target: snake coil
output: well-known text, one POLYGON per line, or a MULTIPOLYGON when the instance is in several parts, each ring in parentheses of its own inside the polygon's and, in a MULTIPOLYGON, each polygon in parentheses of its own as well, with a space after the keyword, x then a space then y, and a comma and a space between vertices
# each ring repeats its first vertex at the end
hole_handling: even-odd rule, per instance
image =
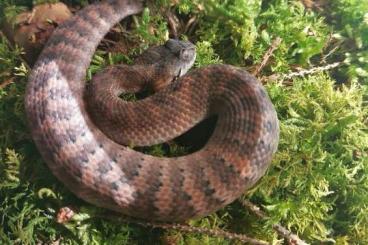
MULTIPOLYGON (((205 216, 230 203, 256 182, 265 172, 277 147, 279 132, 279 127, 275 109, 261 84, 252 76, 243 70, 227 65, 214 65, 192 71, 161 91, 132 105, 127 109, 118 109, 125 112, 124 119, 136 126, 134 136, 138 143, 142 137, 148 137, 152 141, 176 137, 175 132, 185 132, 194 125, 210 115, 218 115, 217 125, 210 139, 202 149, 189 155, 175 158, 158 158, 138 152, 115 142, 98 128, 88 113, 85 97, 85 75, 93 54, 98 44, 111 27, 126 16, 138 13, 142 10, 142 1, 128 0, 109 0, 87 6, 55 30, 41 54, 30 75, 25 98, 25 107, 32 136, 42 156, 55 176, 79 197, 93 204, 146 220, 167 221, 182 221, 190 218, 205 216), (156 122, 160 124, 152 130, 149 124, 156 122), (146 129, 151 131, 150 135, 146 136, 146 129)), ((106 105, 119 105, 123 102, 115 102, 106 105)), ((113 124, 107 124, 113 131, 113 124)))

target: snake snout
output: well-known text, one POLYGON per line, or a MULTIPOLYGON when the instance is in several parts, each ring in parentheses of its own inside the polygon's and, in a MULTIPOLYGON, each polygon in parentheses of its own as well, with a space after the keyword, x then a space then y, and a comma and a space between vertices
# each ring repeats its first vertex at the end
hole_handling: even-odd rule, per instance
POLYGON ((193 65, 196 58, 196 49, 195 45, 188 41, 184 41, 175 39, 169 39, 164 45, 173 56, 175 56, 176 57, 171 60, 175 61, 170 64, 177 72, 176 73, 178 77, 183 76, 193 65))
POLYGON ((195 45, 188 41, 184 41, 175 39, 170 39, 163 45, 168 49, 174 54, 176 54, 179 59, 187 61, 194 61, 196 54, 196 50, 195 45))

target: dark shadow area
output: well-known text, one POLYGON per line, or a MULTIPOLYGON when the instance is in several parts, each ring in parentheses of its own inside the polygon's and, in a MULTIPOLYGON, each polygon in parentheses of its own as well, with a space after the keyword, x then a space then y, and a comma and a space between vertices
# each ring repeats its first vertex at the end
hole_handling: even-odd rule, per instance
POLYGON ((172 141, 158 145, 141 147, 135 147, 133 149, 146 154, 153 155, 169 157, 176 157, 186 155, 197 151, 204 147, 213 133, 215 128, 218 117, 216 116, 211 116, 198 124, 183 134, 173 139, 172 141), (159 146, 159 154, 157 154, 157 150, 154 149, 159 146), (178 147, 183 149, 181 150, 174 150, 178 147))
POLYGON ((198 124, 185 133, 175 138, 174 141, 180 145, 185 147, 189 149, 188 153, 192 153, 197 151, 201 149, 206 144, 213 133, 217 122, 218 117, 216 116, 211 116, 198 124))

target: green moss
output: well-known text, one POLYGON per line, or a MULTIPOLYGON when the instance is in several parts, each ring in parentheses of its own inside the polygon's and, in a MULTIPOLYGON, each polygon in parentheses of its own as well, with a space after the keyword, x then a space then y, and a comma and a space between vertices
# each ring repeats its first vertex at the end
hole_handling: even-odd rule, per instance
POLYGON ((368 45, 368 5, 365 1, 353 0, 338 0, 331 3, 331 10, 328 21, 335 25, 339 32, 335 37, 340 43, 342 47, 336 55, 337 56, 346 56, 344 61, 348 66, 343 69, 338 74, 343 77, 348 77, 348 79, 355 80, 359 79, 363 80, 365 84, 368 84, 368 53, 367 49, 368 45))
POLYGON ((257 20, 257 24, 258 30, 261 34, 256 45, 252 53, 256 61, 259 62, 262 56, 271 43, 276 37, 280 37, 282 41, 274 55, 275 60, 271 67, 273 71, 282 72, 287 72, 290 68, 290 64, 305 66, 309 64, 312 57, 322 52, 328 36, 328 31, 324 23, 322 18, 318 17, 314 12, 306 11, 300 1, 292 1, 279 0, 275 1, 271 1, 271 4, 267 4, 257 20))
POLYGON ((334 232, 342 234, 355 242, 362 241, 368 238, 367 229, 367 220, 362 216, 366 209, 362 204, 367 202, 368 179, 366 174, 368 170, 368 136, 365 121, 368 117, 368 110, 363 104, 363 88, 355 82, 349 86, 334 87, 334 81, 322 74, 305 79, 295 79, 292 87, 285 87, 278 83, 271 83, 268 87, 271 97, 275 104, 281 123, 281 132, 279 150, 276 156, 272 167, 268 174, 262 181, 257 192, 252 197, 267 200, 264 205, 273 215, 273 221, 278 219, 297 230, 306 238, 323 241, 334 236, 334 232), (353 225, 360 233, 353 231, 353 225))
POLYGON ((280 37, 283 41, 274 54, 274 60, 271 65, 272 71, 284 72, 290 69, 290 64, 296 64, 304 66, 308 65, 311 58, 317 54, 321 53, 326 41, 328 32, 322 18, 317 17, 315 13, 305 10, 300 1, 288 1, 284 0, 262 1, 258 0, 252 1, 241 1, 203 1, 205 9, 205 13, 200 22, 200 26, 197 31, 201 40, 209 42, 227 63, 242 64, 245 62, 259 63, 272 42, 276 37, 280 37))

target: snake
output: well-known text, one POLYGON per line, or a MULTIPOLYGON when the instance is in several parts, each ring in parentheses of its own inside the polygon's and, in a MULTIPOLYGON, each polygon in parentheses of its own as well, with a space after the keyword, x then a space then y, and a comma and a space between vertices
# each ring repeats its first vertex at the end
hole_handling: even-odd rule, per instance
POLYGON ((123 68, 123 74, 110 79, 106 77, 117 73, 117 68, 107 68, 107 72, 99 74, 90 85, 86 81, 86 74, 97 46, 111 28, 125 17, 140 13, 144 7, 144 1, 128 0, 108 0, 91 4, 80 10, 72 17, 58 26, 47 42, 30 73, 25 94, 25 110, 31 136, 39 152, 53 174, 75 195, 91 204, 142 220, 162 222, 180 222, 209 215, 234 201, 250 188, 264 175, 278 146, 279 134, 279 123, 275 109, 264 87, 255 77, 241 68, 223 64, 215 64, 188 71, 195 58, 195 46, 186 41, 168 40, 165 44, 153 49, 134 65, 123 68), (217 117, 216 126, 206 144, 201 148, 184 156, 170 157, 157 157, 134 150, 131 145, 157 144, 176 137, 212 115, 217 117), (137 101, 123 101, 119 96, 126 90, 134 92, 138 86, 146 86, 151 79, 159 80, 151 87, 160 89, 152 95, 137 101), (177 60, 160 63, 167 55, 176 56, 177 60), (105 113, 100 116, 93 116, 94 112, 105 113), (90 102, 91 97, 96 97, 96 102, 90 102))

